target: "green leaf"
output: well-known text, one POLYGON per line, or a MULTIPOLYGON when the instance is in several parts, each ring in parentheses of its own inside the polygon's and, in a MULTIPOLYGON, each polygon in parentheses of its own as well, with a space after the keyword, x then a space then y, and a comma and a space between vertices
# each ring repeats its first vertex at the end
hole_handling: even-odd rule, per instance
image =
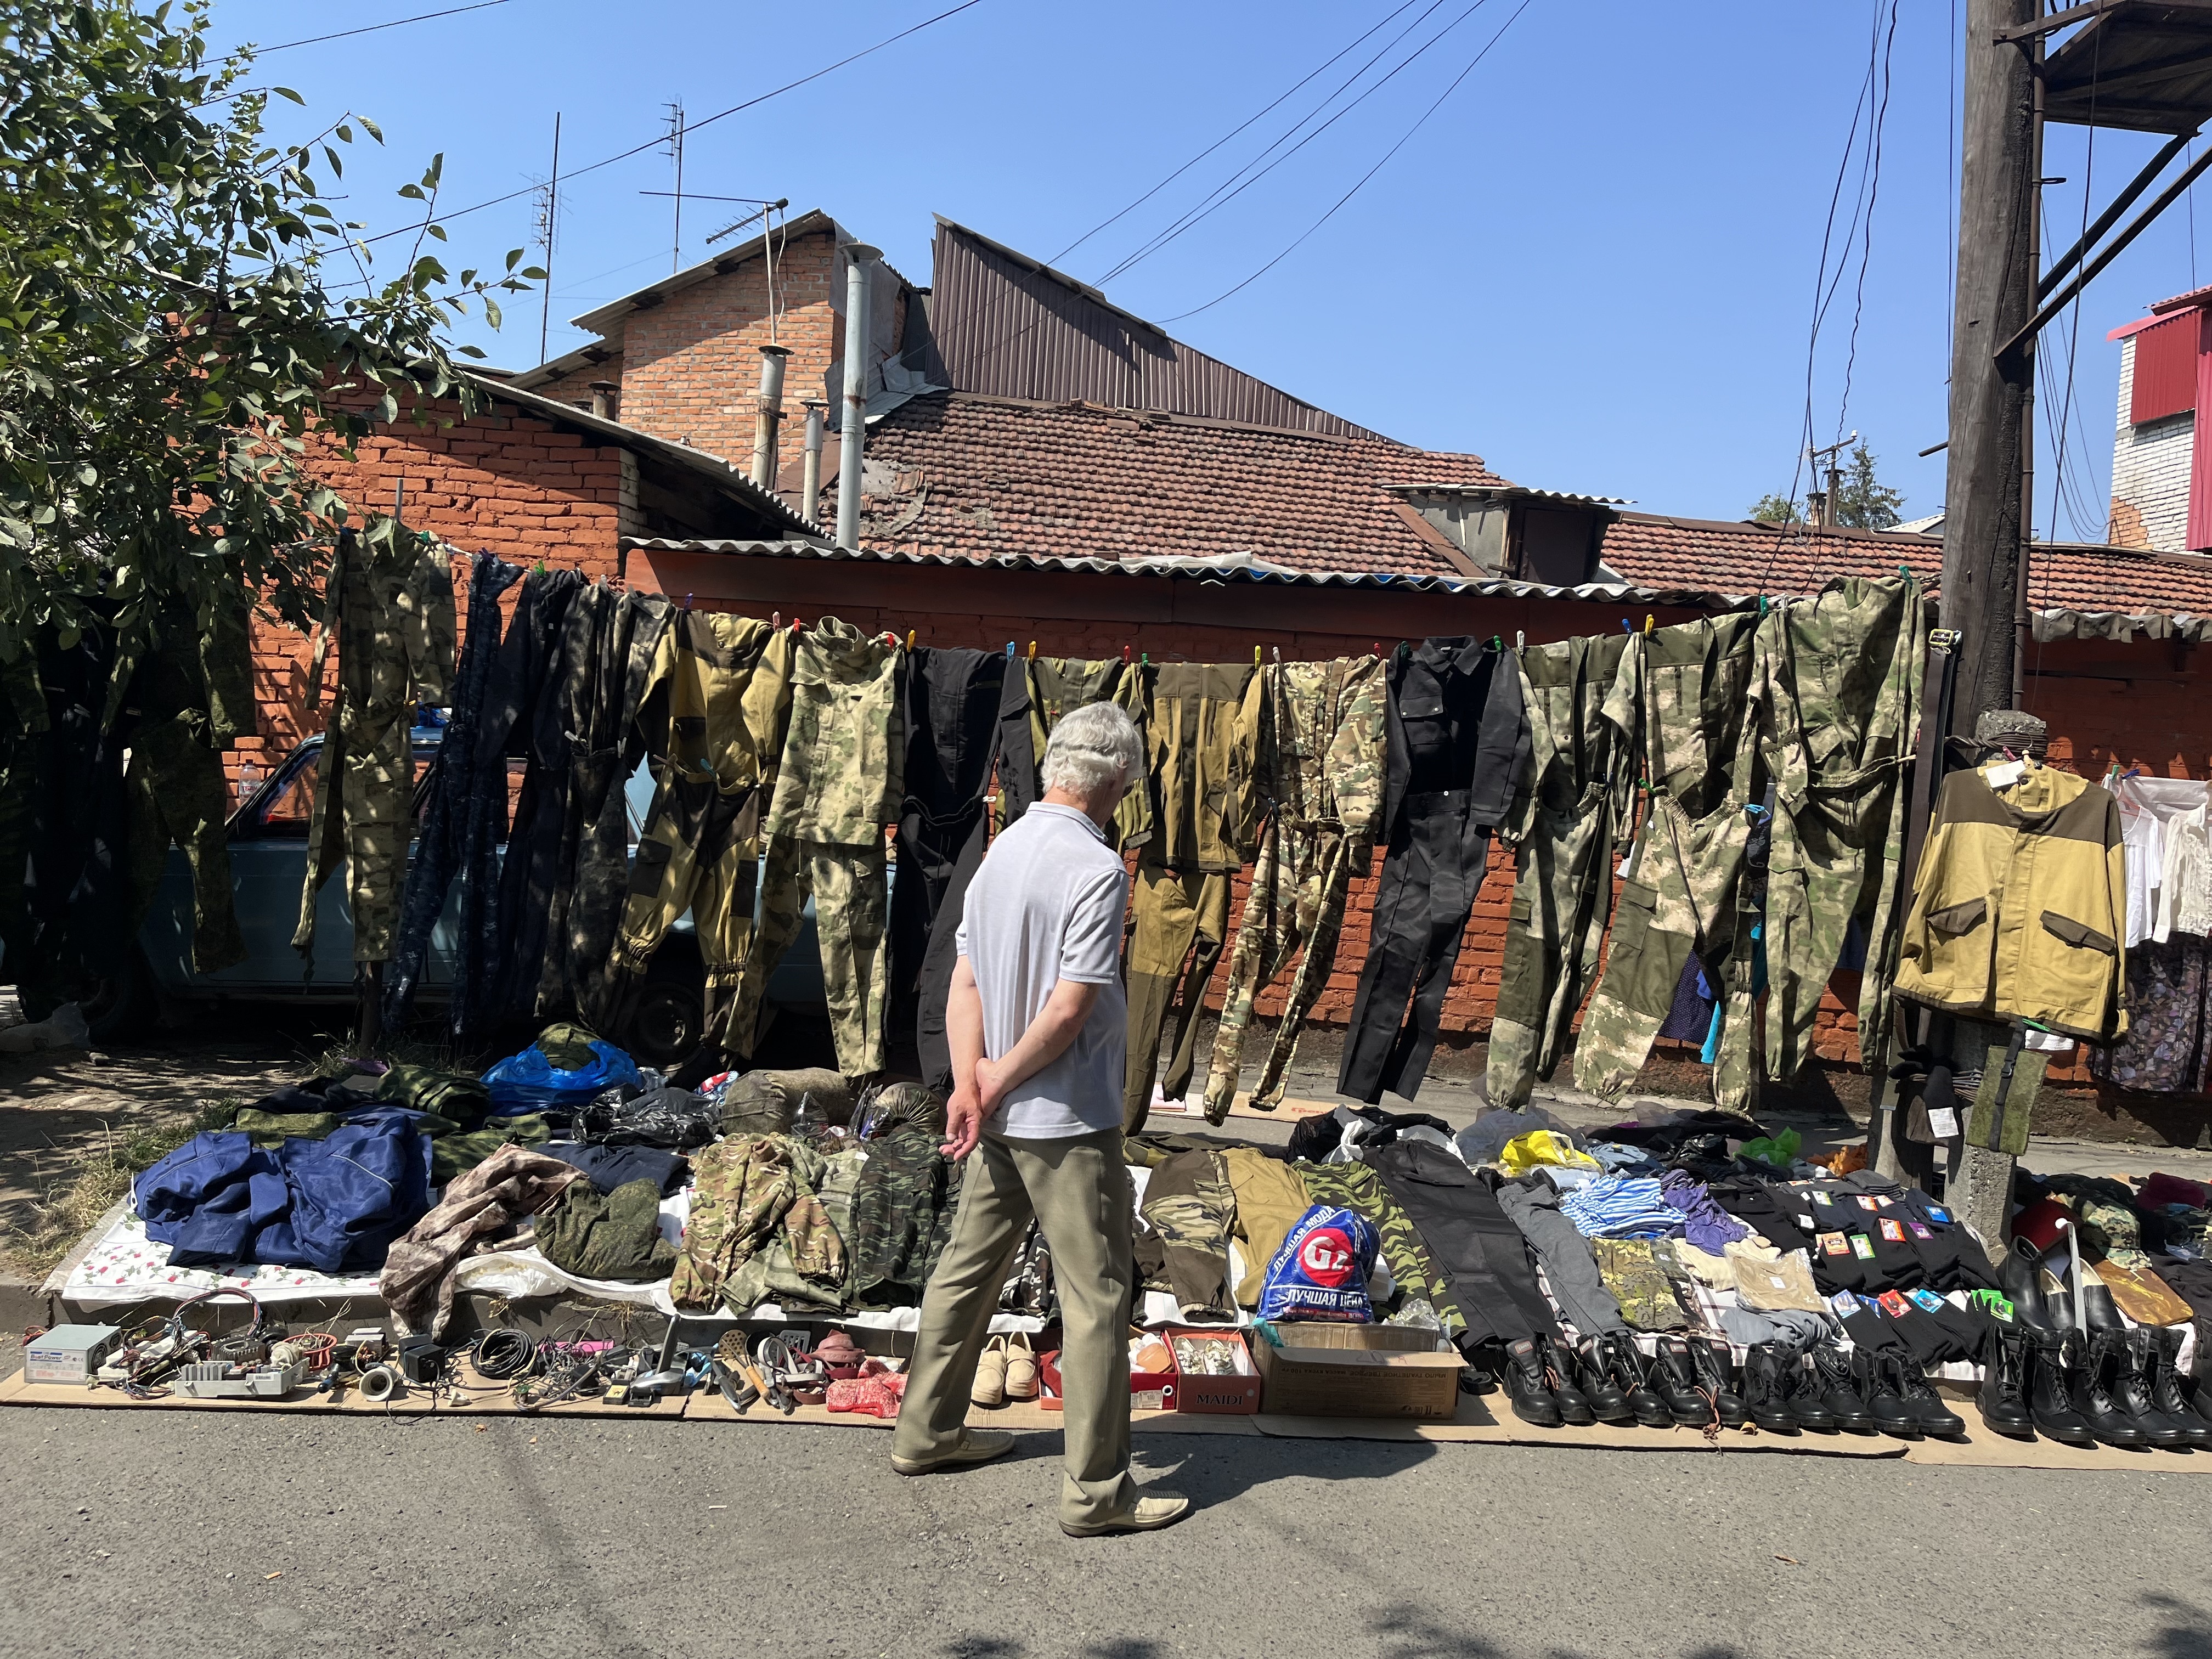
POLYGON ((304 106, 306 100, 300 94, 291 88, 282 86, 274 86, 270 89, 276 95, 281 96, 297 105, 304 106))

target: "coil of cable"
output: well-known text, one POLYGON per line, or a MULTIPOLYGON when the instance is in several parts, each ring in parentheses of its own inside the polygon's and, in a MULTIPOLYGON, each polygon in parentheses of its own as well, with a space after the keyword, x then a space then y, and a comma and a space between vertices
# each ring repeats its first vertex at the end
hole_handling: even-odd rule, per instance
POLYGON ((484 1334, 477 1343, 472 1363, 477 1373, 487 1379, 502 1381, 526 1376, 535 1369, 539 1354, 536 1342, 521 1332, 509 1328, 496 1328, 484 1334))

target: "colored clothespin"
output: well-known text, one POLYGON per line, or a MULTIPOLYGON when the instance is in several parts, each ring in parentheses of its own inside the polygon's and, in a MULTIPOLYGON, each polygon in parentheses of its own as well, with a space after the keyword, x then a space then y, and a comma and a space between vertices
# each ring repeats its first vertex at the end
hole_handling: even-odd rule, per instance
POLYGON ((906 648, 909 651, 914 650, 916 635, 916 630, 909 629, 907 635, 906 643, 906 648))
POLYGON ((1491 647, 1493 651, 1502 652, 1503 645, 1501 636, 1494 633, 1491 641, 1491 647))
POLYGON ((1624 634, 1632 635, 1634 630, 1630 618, 1624 617, 1620 619, 1624 634))
POLYGON ((1029 642, 1028 657, 1030 661, 1035 661, 1037 653, 1037 641, 1034 639, 1029 642))
POLYGON ((1644 621, 1644 632, 1647 637, 1651 634, 1654 625, 1654 617, 1648 612, 1644 621))
POLYGON ((1767 597, 1761 593, 1758 598, 1758 609, 1759 614, 1762 618, 1767 615, 1769 607, 1767 597))
POLYGON ((1130 665, 1133 659, 1133 647, 1128 645, 1125 644, 1121 651, 1121 659, 1125 666, 1130 665))
POLYGON ((1262 650, 1261 647, 1255 644, 1254 650, 1254 664, 1255 667, 1261 666, 1262 663, 1262 650))
POLYGON ((1913 579, 1911 571, 1909 566, 1900 562, 1899 568, 1899 577, 1909 581, 1913 579))
POLYGON ((1017 654, 1017 642, 1011 640, 1006 645, 1006 656, 1010 660, 1014 659, 1017 654))
POLYGON ((771 625, 773 629, 780 630, 781 627, 781 619, 780 611, 772 612, 771 625))
POLYGON ((1370 641, 1370 653, 1379 659, 1383 654, 1379 641, 1370 641))
POLYGON ((1280 646, 1271 647, 1273 663, 1279 666, 1281 660, 1280 646))
POLYGON ((1516 630, 1516 653, 1525 652, 1525 630, 1516 630))
POLYGON ((1140 665, 1149 666, 1149 653, 1140 654, 1140 665))

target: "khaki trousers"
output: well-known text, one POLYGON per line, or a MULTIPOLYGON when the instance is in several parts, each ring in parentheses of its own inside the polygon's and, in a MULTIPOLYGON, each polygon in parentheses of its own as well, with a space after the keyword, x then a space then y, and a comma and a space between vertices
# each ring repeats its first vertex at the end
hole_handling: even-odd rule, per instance
POLYGON ((952 1236, 925 1291, 906 1392, 891 1446, 894 1456, 926 1462, 953 1449, 963 1431, 977 1364, 1016 1249, 1032 1217, 1043 1233, 1061 1304, 1065 1454, 1060 1519, 1073 1524, 1097 1523, 1132 1511, 1138 1494, 1128 1474, 1130 1438, 1127 1340, 1133 1272, 1133 1193, 1118 1129, 1067 1138, 1009 1140, 986 1136, 966 1162, 952 1236))

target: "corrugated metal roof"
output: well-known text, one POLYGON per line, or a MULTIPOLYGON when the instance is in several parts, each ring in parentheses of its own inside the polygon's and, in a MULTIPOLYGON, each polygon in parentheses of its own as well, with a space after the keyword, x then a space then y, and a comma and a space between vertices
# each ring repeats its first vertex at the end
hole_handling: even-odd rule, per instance
POLYGON ((939 216, 934 249, 930 323, 935 339, 931 378, 960 391, 1046 403, 1083 401, 1118 408, 1167 412, 1271 428, 1364 438, 1380 436, 1170 338, 1161 328, 1113 305, 1097 289, 939 216))
POLYGON ((1537 489, 1508 483, 1471 483, 1461 482, 1385 483, 1379 487, 1395 494, 1423 494, 1477 496, 1503 501, 1530 501, 1580 506, 1622 507, 1634 505, 1633 499, 1586 495, 1537 489))
MULTIPOLYGON (((823 544, 713 539, 623 538, 624 550, 970 568, 1079 573, 1228 585, 1240 584, 1577 601, 1603 605, 1689 606, 1711 612, 1753 609, 1762 595, 1607 581, 1560 586, 1505 580, 1364 571, 1339 572, 1289 568, 1243 556, 1134 560, 1026 556, 976 556, 842 549, 823 544)), ((2045 641, 2080 639, 2212 641, 2212 615, 2184 611, 2119 612, 2051 605, 2032 611, 2033 637, 2045 641)))
POLYGON ((1521 599, 1577 599, 1595 602, 1690 605, 1709 610, 1735 610, 1757 605, 1757 594, 1727 594, 1698 590, 1650 588, 1622 583, 1591 583, 1565 587, 1498 579, 1476 579, 1382 572, 1295 569, 1243 556, 1213 559, 1182 557, 1133 560, 1032 556, 968 556, 712 539, 625 538, 623 547, 653 551, 744 555, 869 563, 1089 574, 1158 579, 1177 578, 1213 583, 1364 589, 1400 592, 1435 592, 1521 599))

